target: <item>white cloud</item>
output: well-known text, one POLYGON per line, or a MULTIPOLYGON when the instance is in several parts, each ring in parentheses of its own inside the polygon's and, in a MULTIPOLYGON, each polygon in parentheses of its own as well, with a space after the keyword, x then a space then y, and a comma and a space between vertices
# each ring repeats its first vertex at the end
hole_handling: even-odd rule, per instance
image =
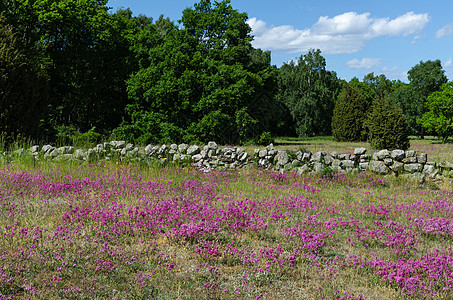
POLYGON ((445 62, 443 63, 443 67, 446 68, 453 68, 453 63, 452 58, 450 58, 445 62))
POLYGON ((453 23, 450 23, 445 26, 437 31, 435 35, 436 38, 442 38, 446 36, 453 35, 453 23))
POLYGON ((330 18, 327 16, 322 16, 318 20, 311 28, 299 29, 290 25, 272 26, 268 26, 264 21, 254 18, 249 19, 248 22, 252 29, 255 37, 253 43, 254 47, 276 51, 282 51, 291 53, 300 52, 305 52, 310 49, 321 49, 325 54, 346 53, 353 53, 359 51, 364 45, 365 41, 381 36, 405 36, 415 34, 421 31, 429 21, 429 14, 417 14, 410 12, 391 20, 388 18, 372 18, 370 13, 359 14, 355 12, 349 12, 330 18))
POLYGON ((368 69, 375 68, 382 64, 382 59, 378 58, 362 58, 361 60, 355 59, 353 59, 347 62, 346 64, 349 68, 356 69, 368 69))

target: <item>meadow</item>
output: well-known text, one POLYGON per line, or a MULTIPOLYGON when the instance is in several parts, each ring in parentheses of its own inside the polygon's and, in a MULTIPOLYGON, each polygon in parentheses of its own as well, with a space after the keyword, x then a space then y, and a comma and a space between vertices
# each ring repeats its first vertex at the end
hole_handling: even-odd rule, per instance
MULTIPOLYGON (((336 174, 326 177, 274 173, 266 170, 241 170, 204 173, 193 168, 153 167, 101 162, 78 166, 66 164, 19 164, 3 165, 0 169, 0 299, 302 299, 451 299, 453 279, 453 197, 451 185, 447 182, 419 185, 396 178, 382 178, 366 173, 351 176, 336 174)), ((438 150, 412 143, 413 147, 425 148, 443 154, 444 145, 436 145, 438 150)))

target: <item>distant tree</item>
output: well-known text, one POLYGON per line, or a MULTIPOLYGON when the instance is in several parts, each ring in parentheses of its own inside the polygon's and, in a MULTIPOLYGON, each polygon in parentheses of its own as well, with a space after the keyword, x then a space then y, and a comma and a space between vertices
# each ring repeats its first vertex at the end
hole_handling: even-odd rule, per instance
POLYGON ((442 68, 441 61, 437 59, 438 60, 433 61, 429 60, 425 62, 420 61, 420 63, 413 67, 408 71, 408 78, 410 82, 410 85, 417 89, 425 100, 432 93, 439 90, 442 85, 447 82, 447 78, 445 72, 442 68))
POLYGON ((31 138, 37 138, 39 134, 39 125, 47 104, 47 76, 45 72, 39 68, 33 58, 26 55, 19 42, 16 38, 13 32, 12 26, 6 23, 4 17, 0 14, 0 124, 0 134, 4 136, 10 142, 18 137, 31 138))
POLYGON ((388 97, 377 97, 374 101, 372 107, 371 112, 365 122, 364 125, 368 133, 368 140, 373 148, 380 149, 399 149, 406 150, 410 147, 407 131, 407 126, 406 121, 401 110, 388 99, 388 97))
POLYGON ((297 62, 286 63, 279 69, 278 82, 278 99, 286 105, 293 119, 297 136, 331 135, 331 125, 334 106, 336 97, 340 91, 341 86, 335 72, 326 70, 326 62, 319 49, 317 50, 311 50, 306 54, 301 56, 297 62))
POLYGON ((439 91, 437 91, 429 95, 425 104, 427 111, 423 114, 422 118, 417 121, 431 133, 435 133, 443 139, 441 140, 445 143, 449 137, 453 135, 453 82, 449 82, 442 85, 439 91))
POLYGON ((395 104, 402 110, 407 122, 408 126, 408 134, 422 136, 423 132, 421 125, 417 121, 423 114, 425 110, 424 105, 424 100, 420 90, 408 84, 401 85, 395 90, 390 94, 390 100, 395 104))
POLYGON ((366 115, 363 98, 358 88, 345 83, 343 88, 335 104, 332 121, 332 131, 333 135, 337 141, 359 141, 364 138, 363 125, 366 115))

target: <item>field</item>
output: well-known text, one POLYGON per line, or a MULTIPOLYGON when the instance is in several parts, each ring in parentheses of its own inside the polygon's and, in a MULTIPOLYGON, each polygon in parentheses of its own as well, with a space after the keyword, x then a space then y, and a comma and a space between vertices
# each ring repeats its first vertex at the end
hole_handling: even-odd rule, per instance
MULTIPOLYGON (((193 169, 165 168, 99 163, 79 166, 61 165, 43 165, 35 167, 17 164, 0 168, 0 299, 320 299, 451 299, 453 295, 453 252, 451 248, 453 233, 453 197, 451 184, 446 183, 418 185, 397 179, 385 179, 362 173, 353 177, 335 174, 328 177, 309 177, 292 174, 277 174, 264 170, 242 170, 204 173, 193 169)), ((444 159, 449 145, 428 145, 412 143, 413 149, 427 151, 431 160, 444 159)), ((314 153, 312 144, 307 147, 314 153)))

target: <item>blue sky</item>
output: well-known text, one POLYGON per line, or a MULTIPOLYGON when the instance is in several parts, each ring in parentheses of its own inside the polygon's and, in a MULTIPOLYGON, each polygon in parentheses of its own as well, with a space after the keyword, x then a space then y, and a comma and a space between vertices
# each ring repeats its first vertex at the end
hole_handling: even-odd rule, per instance
MULTIPOLYGON (((285 62, 298 58, 312 48, 319 48, 326 59, 328 69, 336 71, 339 77, 348 80, 354 77, 362 79, 367 73, 384 74, 390 79, 407 81, 407 71, 421 61, 440 59, 449 80, 453 80, 453 2, 449 0, 428 1, 424 0, 396 0, 366 1, 349 0, 343 1, 309 0, 302 1, 290 0, 262 0, 258 1, 240 0, 231 0, 233 8, 248 14, 249 24, 252 28, 254 37, 253 47, 272 51, 272 64, 280 66, 285 62)), ((119 7, 131 8, 135 15, 142 14, 149 16, 156 20, 161 14, 173 20, 179 20, 184 9, 191 6, 198 1, 192 0, 149 1, 143 0, 110 0, 108 4, 115 12, 119 7)))

